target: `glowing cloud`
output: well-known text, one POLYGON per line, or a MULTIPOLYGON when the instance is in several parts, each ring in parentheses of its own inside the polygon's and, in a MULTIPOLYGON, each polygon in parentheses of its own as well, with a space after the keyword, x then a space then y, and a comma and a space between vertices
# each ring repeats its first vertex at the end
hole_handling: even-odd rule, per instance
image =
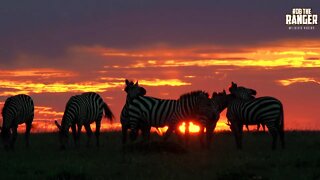
POLYGON ((52 120, 61 119, 61 118, 63 114, 63 112, 58 112, 54 110, 53 109, 52 107, 40 106, 35 106, 35 120, 39 120, 37 119, 44 120, 52 120))
POLYGON ((282 80, 278 80, 278 84, 279 83, 284 86, 288 86, 295 83, 306 83, 310 82, 319 84, 320 86, 320 81, 318 81, 313 78, 304 77, 300 77, 298 78, 294 78, 282 80))
POLYGON ((180 81, 182 80, 176 79, 167 79, 163 80, 159 79, 156 79, 152 80, 139 80, 139 82, 141 85, 152 86, 182 86, 191 85, 191 83, 180 81))
POLYGON ((6 91, 1 91, 0 96, 14 95, 18 93, 30 94, 31 93, 48 93, 46 92, 52 93, 73 92, 103 92, 110 88, 121 87, 123 84, 123 82, 102 83, 96 82, 92 82, 68 83, 47 83, 49 84, 41 83, 35 83, 31 81, 22 82, 18 81, 8 81, 0 80, 0 88, 6 88, 10 90, 6 91))
POLYGON ((288 41, 276 42, 261 45, 253 47, 236 47, 232 50, 225 47, 213 46, 199 46, 183 48, 179 48, 159 47, 151 49, 126 50, 118 49, 104 49, 100 47, 100 50, 95 51, 105 56, 111 56, 118 55, 130 57, 135 59, 132 64, 121 65, 105 66, 106 68, 110 67, 125 68, 165 67, 173 67, 196 66, 200 67, 213 66, 228 66, 251 67, 263 67, 267 68, 286 67, 300 68, 303 67, 320 67, 320 62, 317 57, 320 53, 320 43, 316 41, 295 40, 293 44, 289 39, 288 41), (291 45, 299 43, 299 47, 291 45))
POLYGON ((51 69, 30 69, 24 70, 26 69, 18 70, 14 69, 16 70, 0 70, 0 77, 33 77, 52 78, 59 78, 63 77, 63 78, 76 76, 77 74, 73 72, 59 70, 51 69))
POLYGON ((267 67, 271 68, 276 67, 292 67, 296 68, 303 67, 320 67, 320 61, 316 60, 310 60, 306 59, 305 60, 303 56, 299 57, 289 57, 274 59, 255 59, 235 60, 229 59, 231 60, 224 60, 214 59, 185 61, 181 60, 167 60, 161 63, 159 63, 155 65, 147 63, 140 62, 129 67, 131 68, 135 68, 156 67, 179 67, 196 66, 200 67, 215 66, 228 66, 251 67, 267 67))

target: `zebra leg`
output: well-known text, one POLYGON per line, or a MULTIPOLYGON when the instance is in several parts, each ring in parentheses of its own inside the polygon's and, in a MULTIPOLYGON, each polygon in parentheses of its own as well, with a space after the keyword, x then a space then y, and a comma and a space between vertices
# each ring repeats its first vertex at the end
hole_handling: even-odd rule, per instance
POLYGON ((76 124, 72 124, 71 127, 73 138, 75 146, 78 147, 77 137, 76 124))
POLYGON ((242 124, 235 124, 234 121, 230 121, 232 122, 231 125, 231 129, 234 135, 236 143, 238 149, 242 149, 242 124))
POLYGON ((150 140, 150 134, 151 126, 147 126, 143 128, 142 129, 142 136, 143 134, 144 141, 149 142, 150 140))
POLYGON ((185 144, 187 148, 189 144, 189 140, 190 132, 189 130, 190 126, 190 122, 186 122, 185 135, 185 144))
POLYGON ((167 141, 167 140, 170 136, 174 130, 175 128, 175 126, 171 124, 168 126, 168 128, 164 136, 164 139, 162 140, 166 141, 167 141))
POLYGON ((203 149, 205 147, 204 140, 204 126, 202 125, 201 124, 200 129, 199 134, 200 132, 199 136, 200 144, 203 149))
POLYGON ((284 132, 284 126, 283 122, 282 122, 279 129, 280 141, 281 141, 282 149, 286 148, 285 147, 284 132))
POLYGON ((272 150, 275 150, 276 148, 277 141, 278 137, 278 130, 279 132, 278 128, 271 125, 267 124, 268 129, 272 137, 272 150))
POLYGON ((81 134, 82 126, 81 124, 77 124, 77 135, 76 138, 78 142, 80 139, 81 134))
POLYGON ((17 126, 16 126, 12 128, 12 138, 10 142, 10 149, 14 150, 12 149, 14 149, 14 145, 17 138, 17 126))
POLYGON ((127 141, 127 133, 128 135, 127 131, 128 133, 128 128, 124 125, 122 125, 122 145, 125 145, 127 141))
MULTIPOLYGON (((250 133, 249 126, 248 124, 245 125, 248 133, 249 131, 250 133)), ((242 127, 241 128, 242 130, 242 127)))
POLYGON ((26 147, 29 147, 29 139, 31 128, 31 124, 32 120, 31 122, 27 122, 26 125, 25 139, 26 143, 26 147))
POLYGON ((146 151, 147 150, 149 149, 150 141, 150 134, 151 126, 148 126, 144 127, 141 129, 143 138, 143 143, 145 147, 146 151))
POLYGON ((213 133, 215 129, 217 122, 217 121, 213 123, 207 122, 207 133, 206 131, 207 139, 207 149, 210 149, 213 135, 213 133))
POLYGON ((96 146, 99 147, 100 145, 100 141, 99 143, 100 139, 99 138, 100 134, 101 120, 100 121, 96 121, 96 129, 95 133, 96 139, 96 146))
POLYGON ((260 127, 260 123, 258 123, 257 126, 257 132, 259 132, 260 127))
POLYGON ((87 125, 84 125, 88 139, 87 142, 87 147, 91 146, 90 145, 91 138, 92 134, 92 130, 91 129, 90 124, 85 124, 87 125))

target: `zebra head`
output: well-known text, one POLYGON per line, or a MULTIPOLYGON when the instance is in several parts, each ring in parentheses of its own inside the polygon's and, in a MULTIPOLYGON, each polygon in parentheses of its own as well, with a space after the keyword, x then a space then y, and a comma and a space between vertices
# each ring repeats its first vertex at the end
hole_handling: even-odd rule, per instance
POLYGON ((58 134, 59 134, 60 147, 61 149, 65 149, 68 143, 68 130, 66 130, 63 128, 61 126, 57 121, 55 121, 55 125, 57 126, 59 130, 58 134))
POLYGON ((228 95, 227 95, 225 90, 221 91, 223 92, 213 92, 211 99, 214 104, 216 105, 219 112, 220 114, 226 107, 227 109, 228 103, 229 105, 229 100, 228 95))
POLYGON ((143 96, 146 94, 146 90, 143 87, 139 86, 138 81, 135 83, 132 81, 130 81, 126 79, 125 82, 126 85, 125 89, 124 89, 127 94, 127 96, 130 100, 131 99, 135 98, 139 96, 143 96))
POLYGON ((10 140, 11 138, 11 133, 10 128, 1 127, 0 129, 1 131, 1 137, 3 144, 6 150, 7 149, 8 149, 11 142, 10 140))
POLYGON ((233 96, 242 100, 251 100, 256 98, 254 96, 257 94, 256 90, 240 86, 241 87, 237 86, 237 84, 233 82, 232 81, 230 88, 229 86, 229 91, 233 96))
POLYGON ((205 96, 200 97, 199 108, 200 109, 199 113, 205 115, 208 119, 210 121, 216 122, 219 118, 220 117, 220 113, 219 110, 214 102, 210 99, 208 94, 207 93, 203 95, 205 96))

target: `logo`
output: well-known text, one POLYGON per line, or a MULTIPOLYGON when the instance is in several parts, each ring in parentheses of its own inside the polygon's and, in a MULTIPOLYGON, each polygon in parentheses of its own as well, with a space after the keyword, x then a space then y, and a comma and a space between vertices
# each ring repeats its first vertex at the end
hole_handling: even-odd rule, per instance
POLYGON ((288 25, 288 29, 291 30, 313 30, 315 29, 315 25, 318 25, 318 15, 313 13, 311 8, 293 8, 291 14, 286 14, 286 25, 288 25))

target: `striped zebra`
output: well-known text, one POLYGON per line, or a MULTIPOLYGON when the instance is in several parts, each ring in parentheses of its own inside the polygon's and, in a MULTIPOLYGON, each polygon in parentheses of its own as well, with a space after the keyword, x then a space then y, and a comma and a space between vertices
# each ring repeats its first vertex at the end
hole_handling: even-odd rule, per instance
POLYGON ((3 123, 1 129, 1 137, 3 141, 4 146, 7 150, 9 148, 13 149, 17 136, 17 129, 19 124, 25 123, 26 125, 26 130, 25 134, 26 144, 27 148, 29 145, 29 137, 32 124, 34 116, 34 104, 32 98, 29 96, 24 94, 20 94, 18 95, 12 96, 6 99, 4 106, 2 110, 3 123))
POLYGON ((272 97, 260 97, 250 101, 245 101, 241 99, 237 98, 231 94, 227 95, 224 90, 224 92, 213 98, 217 102, 221 103, 222 105, 227 107, 227 117, 229 122, 231 122, 231 129, 235 136, 237 148, 242 149, 242 126, 245 124, 249 124, 249 125, 261 123, 266 125, 273 139, 272 142, 272 149, 276 149, 276 145, 278 136, 279 134, 281 142, 283 149, 284 147, 284 131, 283 108, 282 103, 278 100, 272 97))
POLYGON ((130 127, 129 126, 129 118, 130 120, 129 111, 129 105, 132 101, 135 98, 139 96, 143 96, 146 94, 146 90, 143 87, 139 86, 138 81, 135 83, 132 81, 128 81, 126 78, 125 82, 126 86, 124 90, 127 93, 126 102, 121 112, 120 120, 122 127, 122 143, 125 144, 127 140, 127 132, 130 127))
POLYGON ((241 87, 243 86, 238 87, 236 83, 232 82, 230 88, 229 86, 229 91, 230 93, 238 98, 245 100, 251 100, 255 99, 256 94, 257 94, 256 90, 247 88, 245 87, 241 87))
MULTIPOLYGON (((136 98, 129 104, 130 128, 131 129, 130 136, 131 140, 135 140, 137 136, 137 129, 139 126, 144 129, 150 134, 150 127, 160 127, 169 126, 166 136, 168 137, 175 127, 177 127, 178 123, 184 120, 189 119, 197 119, 200 124, 207 126, 211 120, 216 119, 217 114, 216 110, 213 106, 212 101, 208 98, 208 94, 202 91, 195 91, 183 95, 177 100, 168 100, 145 96, 140 96, 136 98)), ((187 140, 187 133, 186 135, 186 142, 187 140)))
POLYGON ((91 123, 96 122, 96 129, 95 133, 96 139, 96 145, 99 146, 99 141, 100 129, 103 112, 104 110, 106 116, 111 122, 114 118, 114 116, 107 104, 103 100, 99 94, 92 92, 88 92, 80 95, 76 95, 71 97, 67 103, 63 117, 60 125, 56 120, 55 123, 59 130, 59 137, 61 148, 63 149, 66 147, 68 139, 69 129, 71 126, 74 141, 77 146, 77 142, 80 137, 82 126, 84 126, 88 137, 87 146, 90 144, 90 140, 92 135, 92 131, 90 125, 91 123), (76 125, 78 130, 76 132, 76 125))
MULTIPOLYGON (((230 87, 229 90, 230 93, 237 98, 244 100, 248 100, 249 101, 255 99, 255 95, 257 94, 256 90, 251 89, 244 87, 238 87, 236 83, 232 82, 230 87)), ((257 131, 259 131, 261 124, 263 128, 263 131, 265 131, 265 126, 266 125, 258 123, 260 124, 257 124, 257 131)), ((247 124, 245 124, 247 131, 249 131, 249 125, 247 124)))

